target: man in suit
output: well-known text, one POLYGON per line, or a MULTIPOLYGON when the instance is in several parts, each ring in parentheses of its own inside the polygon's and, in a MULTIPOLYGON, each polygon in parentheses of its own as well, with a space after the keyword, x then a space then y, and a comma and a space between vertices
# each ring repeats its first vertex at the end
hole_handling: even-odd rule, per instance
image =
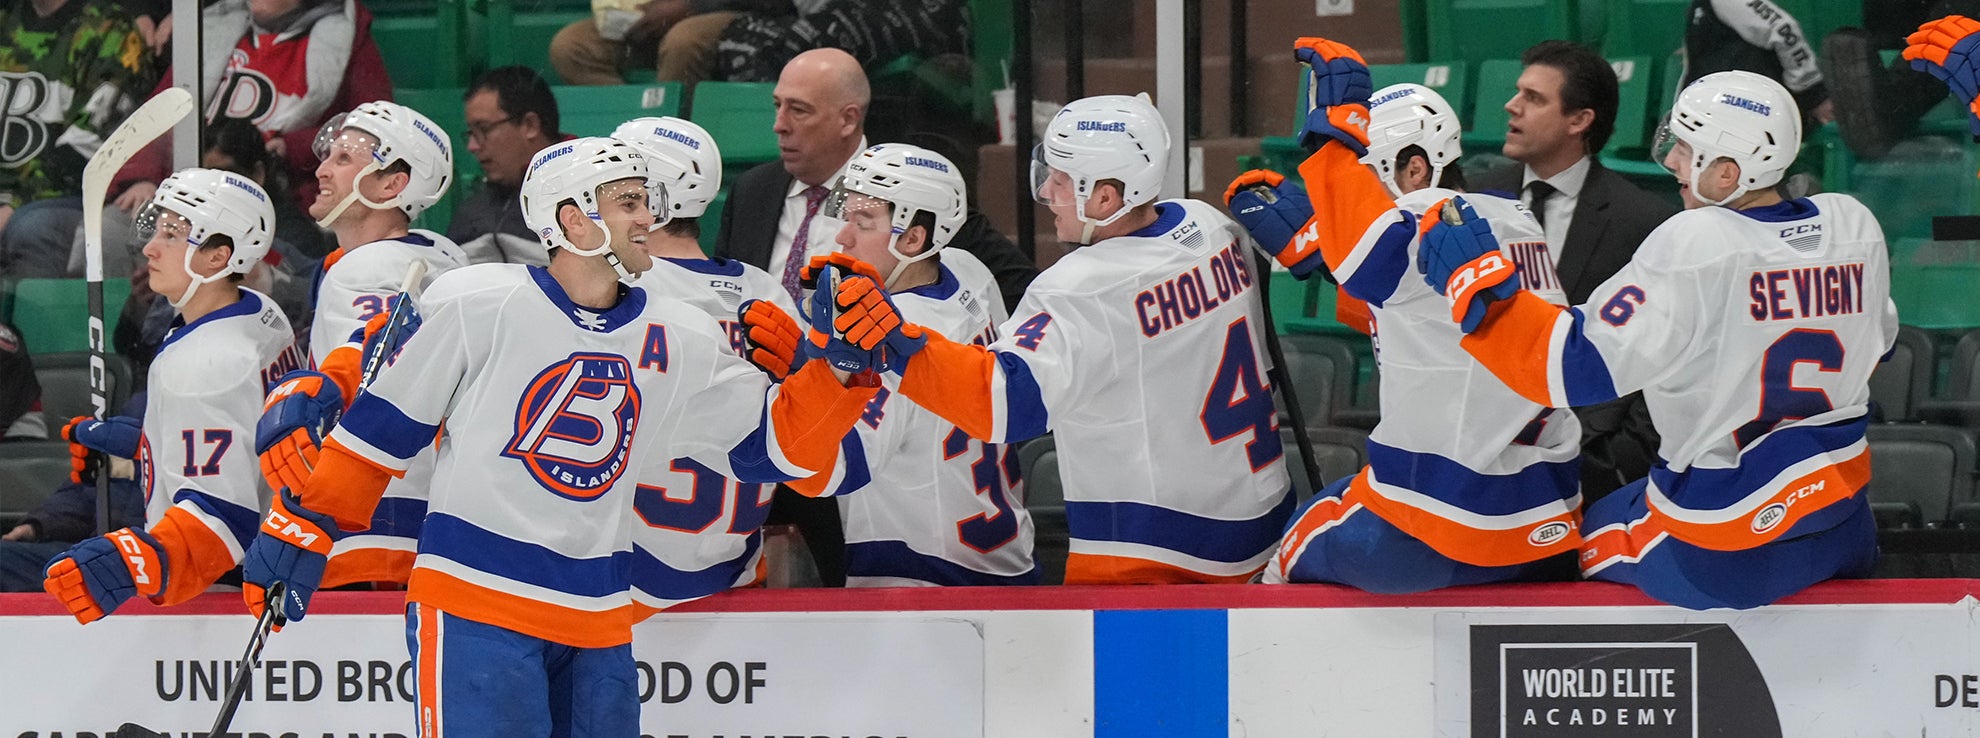
MULTIPOLYGON (((821 213, 823 202, 851 160, 868 145, 862 127, 871 92, 860 63, 842 50, 827 48, 802 52, 785 65, 773 94, 777 110, 775 128, 781 160, 753 167, 737 178, 722 214, 715 256, 735 259, 767 270, 799 301, 799 270, 812 256, 835 252, 834 237, 843 224, 821 213)), ((825 585, 844 586, 844 541, 837 500, 830 498, 809 498, 779 485, 768 522, 797 524, 804 537, 825 585)), ((993 271, 1006 305, 1015 306, 1037 272, 1034 260, 992 228, 982 214, 972 208, 948 246, 968 251, 993 271)))
MULTIPOLYGON (((1582 305, 1593 291, 1630 261, 1643 239, 1677 210, 1672 204, 1643 190, 1601 165, 1598 155, 1613 134, 1619 102, 1619 84, 1612 67, 1595 51, 1569 41, 1547 40, 1526 50, 1515 94, 1504 106, 1510 117, 1502 153, 1515 163, 1480 175, 1476 190, 1517 196, 1541 223, 1570 305, 1582 305)), ((1646 474, 1656 457, 1658 439, 1639 393, 1607 403, 1576 410, 1584 426, 1582 471, 1583 495, 1590 501, 1646 474)))
MULTIPOLYGON (((863 128, 870 92, 864 72, 853 57, 838 49, 809 50, 792 59, 783 69, 773 95, 777 108, 775 127, 781 160, 756 166, 738 177, 722 214, 716 254, 764 268, 797 296, 797 271, 810 256, 834 251, 833 238, 841 224, 818 213, 823 201, 851 159, 868 145, 863 128), (801 258, 790 258, 800 248, 801 258)), ((991 268, 1006 304, 1015 306, 1037 271, 1032 255, 1023 253, 972 207, 950 246, 967 251, 991 268)))

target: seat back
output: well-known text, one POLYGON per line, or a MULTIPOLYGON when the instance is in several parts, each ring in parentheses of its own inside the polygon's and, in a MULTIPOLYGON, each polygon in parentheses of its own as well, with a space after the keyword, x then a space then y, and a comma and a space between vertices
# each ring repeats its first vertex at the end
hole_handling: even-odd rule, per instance
POLYGON ((1944 426, 1875 424, 1869 427, 1867 435, 1871 456, 1871 479, 1868 489, 1869 499, 1878 510, 1915 505, 1922 519, 1916 522, 1922 525, 1935 526, 1948 519, 1953 503, 1971 501, 1974 485, 1976 451, 1974 437, 1969 431, 1944 426))
POLYGON ((1489 59, 1515 58, 1533 44, 1546 39, 1578 39, 1578 11, 1573 0, 1427 0, 1425 29, 1430 60, 1459 60, 1475 63, 1489 59))
MULTIPOLYGON (((68 352, 55 354, 37 354, 34 358, 36 379, 40 385, 43 412, 49 424, 51 434, 73 417, 95 414, 91 401, 90 372, 90 354, 86 352, 68 352)), ((130 397, 132 383, 132 369, 124 357, 112 354, 105 357, 107 395, 106 415, 119 414, 130 397)))
POLYGON ((1881 411, 1883 421, 1906 421, 1914 419, 1919 405, 1928 395, 1936 360, 1932 338, 1922 330, 1909 326, 1901 326, 1889 358, 1877 366, 1870 379, 1871 400, 1881 411))
POLYGON ((681 82, 667 82, 644 85, 584 86, 563 85, 551 88, 557 102, 561 126, 566 132, 578 136, 609 136, 617 126, 630 119, 651 116, 678 116, 683 108, 681 82))
POLYGON ((721 149, 725 166, 733 164, 751 164, 771 161, 778 158, 778 146, 773 128, 776 113, 771 94, 775 87, 773 83, 703 81, 696 86, 690 119, 711 132, 721 149))
POLYGON ((0 445, 0 519, 10 528, 18 518, 32 512, 55 490, 67 481, 70 470, 67 444, 59 441, 17 441, 0 445))
MULTIPOLYGON (((87 284, 83 279, 23 279, 16 283, 12 320, 33 355, 89 350, 87 284)), ((105 340, 115 333, 119 317, 130 294, 130 279, 104 279, 102 287, 104 300, 105 340)))

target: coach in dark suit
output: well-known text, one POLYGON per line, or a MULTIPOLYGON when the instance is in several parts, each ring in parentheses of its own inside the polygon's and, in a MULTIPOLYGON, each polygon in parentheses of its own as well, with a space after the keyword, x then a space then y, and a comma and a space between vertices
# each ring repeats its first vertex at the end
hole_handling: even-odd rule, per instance
MULTIPOLYGON (((1517 163, 1479 176, 1475 190, 1518 195, 1541 223, 1569 303, 1579 306, 1596 296, 1592 292, 1627 264, 1645 238, 1677 209, 1602 166, 1597 156, 1614 132, 1619 98, 1619 83, 1610 65, 1594 51, 1568 41, 1546 41, 1526 50, 1515 96, 1505 105, 1510 116, 1503 154, 1517 163)), ((1646 474, 1656 457, 1658 439, 1639 393, 1607 403, 1575 410, 1583 425, 1582 493, 1590 501, 1646 474)))
MULTIPOLYGON (((775 126, 781 160, 756 166, 737 177, 723 212, 716 254, 760 267, 783 280, 795 299, 797 271, 806 260, 789 258, 797 248, 812 256, 833 251, 838 223, 819 214, 820 204, 854 156, 867 146, 862 124, 871 93, 864 72, 854 58, 838 49, 819 49, 802 53, 785 66, 774 93, 778 107, 775 126)), ((994 229, 983 215, 972 208, 948 247, 967 251, 984 263, 994 275, 1007 309, 1013 310, 1036 273, 1035 260, 994 229)))
MULTIPOLYGON (((871 89, 859 63, 839 49, 818 49, 799 54, 784 67, 773 94, 777 107, 775 128, 781 160, 756 166, 737 177, 721 216, 716 255, 764 268, 797 299, 799 270, 810 256, 832 252, 839 223, 820 212, 825 198, 851 160, 867 145, 862 127, 871 89)), ((808 498, 782 485, 778 487, 768 522, 797 524, 826 586, 844 586, 844 537, 836 499, 808 498)), ((972 210, 948 246, 970 252, 992 270, 1008 309, 1013 309, 1037 272, 1034 260, 993 229, 981 214, 972 210)))

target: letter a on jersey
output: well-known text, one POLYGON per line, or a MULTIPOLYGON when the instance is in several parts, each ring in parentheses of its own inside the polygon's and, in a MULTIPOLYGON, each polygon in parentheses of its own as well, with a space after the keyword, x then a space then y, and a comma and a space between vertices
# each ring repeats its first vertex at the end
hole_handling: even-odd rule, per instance
POLYGON ((555 494, 574 500, 589 501, 607 492, 626 470, 629 451, 638 420, 641 402, 637 387, 631 382, 632 369, 625 357, 606 354, 578 353, 543 370, 529 383, 518 406, 514 435, 502 455, 521 461, 538 483, 555 494))

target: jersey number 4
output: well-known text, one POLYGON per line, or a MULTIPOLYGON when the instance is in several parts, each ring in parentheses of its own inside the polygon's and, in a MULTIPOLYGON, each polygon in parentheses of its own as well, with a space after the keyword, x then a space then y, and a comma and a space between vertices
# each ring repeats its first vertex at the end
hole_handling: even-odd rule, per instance
POLYGON ((1204 402, 1200 415, 1203 428, 1212 444, 1221 443, 1248 432, 1251 436, 1245 447, 1252 470, 1257 471, 1280 459, 1283 451, 1276 425, 1277 408, 1259 368, 1247 318, 1239 318, 1228 330, 1219 365, 1204 402))

